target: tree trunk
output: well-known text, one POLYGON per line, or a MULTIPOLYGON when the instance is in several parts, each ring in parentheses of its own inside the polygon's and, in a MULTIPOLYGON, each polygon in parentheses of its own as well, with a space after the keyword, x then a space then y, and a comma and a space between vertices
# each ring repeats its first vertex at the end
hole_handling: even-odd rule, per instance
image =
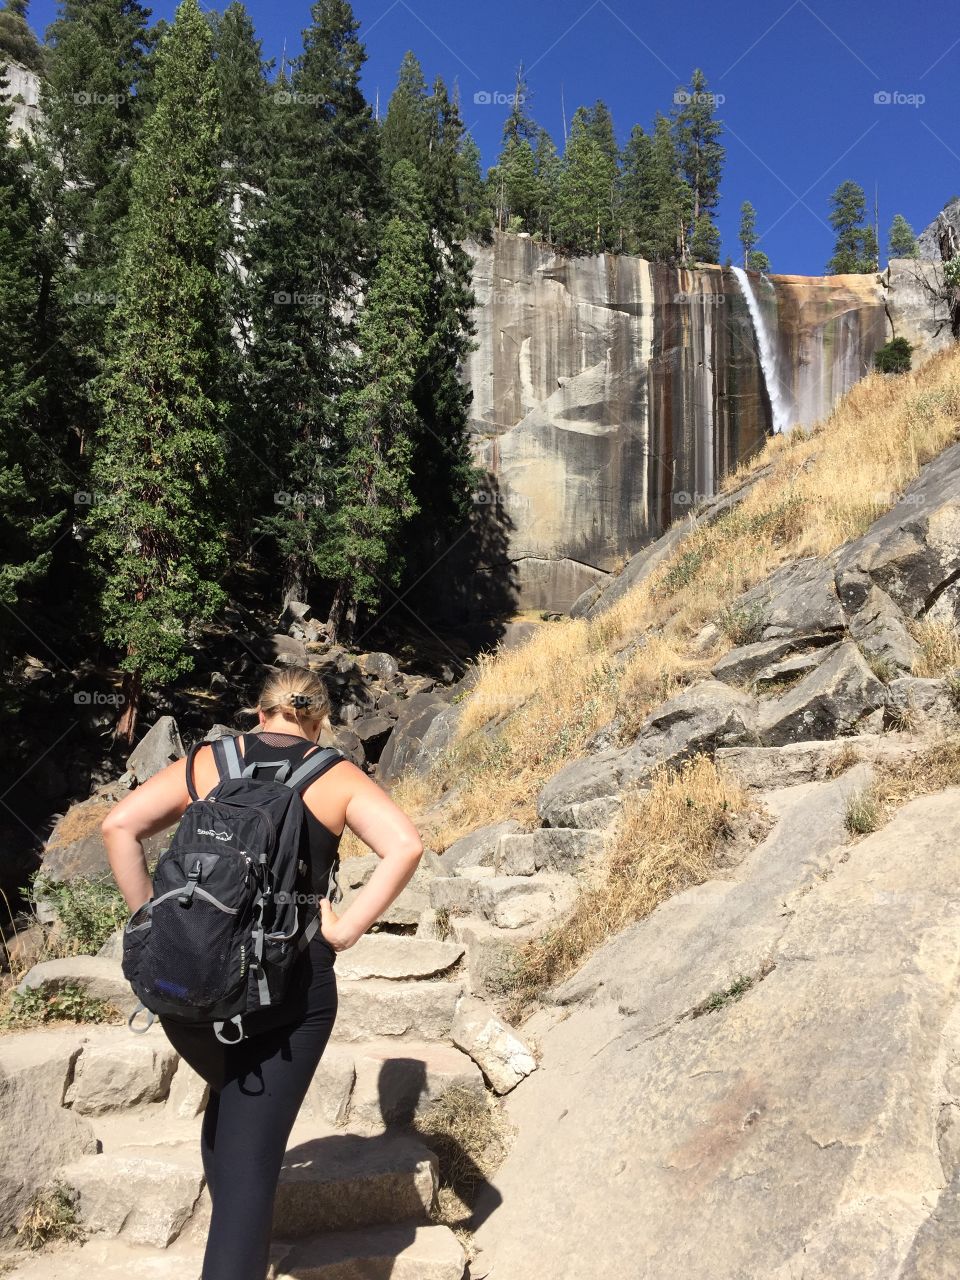
POLYGON ((114 740, 123 742, 128 750, 133 747, 139 715, 142 687, 142 672, 138 668, 131 672, 125 672, 121 689, 121 695, 123 699, 121 712, 114 733, 114 740))

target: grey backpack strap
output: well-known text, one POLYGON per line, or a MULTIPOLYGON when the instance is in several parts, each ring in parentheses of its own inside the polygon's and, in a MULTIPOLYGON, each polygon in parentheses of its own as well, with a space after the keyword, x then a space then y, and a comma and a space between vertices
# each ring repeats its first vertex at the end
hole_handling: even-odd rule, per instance
POLYGON ((224 737, 213 741, 212 745, 214 761, 217 767, 220 780, 227 778, 240 779, 243 775, 243 762, 239 750, 237 739, 233 737, 224 737))
POLYGON ((341 752, 334 748, 325 748, 320 751, 311 753, 302 762, 284 781, 289 788, 300 791, 308 784, 313 782, 335 763, 344 758, 341 752))

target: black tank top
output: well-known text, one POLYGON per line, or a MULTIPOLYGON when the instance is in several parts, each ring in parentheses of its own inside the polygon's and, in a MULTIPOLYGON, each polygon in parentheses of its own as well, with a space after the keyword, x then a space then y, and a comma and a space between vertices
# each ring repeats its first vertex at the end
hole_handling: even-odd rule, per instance
MULTIPOLYGON (((336 860, 341 837, 333 833, 312 814, 305 805, 309 860, 310 893, 323 897, 328 893, 330 874, 336 860)), ((316 750, 315 744, 299 736, 277 733, 257 732, 244 734, 242 740, 243 755, 246 762, 286 759, 296 768, 310 751, 316 750)), ((269 773, 262 773, 260 777, 269 778, 269 773)))

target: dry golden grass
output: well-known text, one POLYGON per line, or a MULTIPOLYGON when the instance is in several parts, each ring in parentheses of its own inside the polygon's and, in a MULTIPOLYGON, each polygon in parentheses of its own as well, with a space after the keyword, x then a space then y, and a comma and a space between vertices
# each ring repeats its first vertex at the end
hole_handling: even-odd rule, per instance
POLYGON ((960 786, 960 738, 943 737, 929 747, 904 761, 878 766, 875 780, 866 793, 867 800, 876 810, 876 826, 882 826, 903 805, 921 796, 937 793, 949 787, 960 786))
POLYGON ((680 890, 703 881, 717 868, 719 857, 730 836, 732 819, 746 810, 750 801, 739 783, 722 773, 710 759, 699 755, 673 772, 661 768, 648 792, 637 790, 627 798, 616 836, 594 882, 585 886, 571 913, 557 926, 520 949, 507 994, 510 1018, 518 1019, 543 990, 563 980, 600 944, 630 923, 645 918, 662 902, 680 890))
POLYGON ((658 571, 596 620, 562 620, 543 627, 521 646, 482 660, 476 686, 466 699, 455 745, 427 779, 402 780, 393 795, 415 817, 430 847, 441 848, 477 825, 515 816, 524 825, 533 821, 536 791, 565 762, 579 755, 592 734, 619 712, 628 731, 663 697, 708 664, 693 642, 705 624, 715 620, 723 633, 710 661, 750 631, 751 619, 730 610, 736 598, 789 558, 824 555, 861 533, 891 504, 924 464, 957 438, 960 419, 960 349, 942 352, 919 369, 896 378, 873 373, 858 384, 821 425, 776 438, 725 483, 729 489, 754 478, 756 482, 739 506, 707 528, 694 531, 658 571), (428 812, 447 791, 446 802, 434 814, 428 812))
POLYGON ((913 663, 913 675, 920 677, 938 677, 960 668, 960 632, 952 622, 923 619, 913 624, 911 628, 912 635, 920 647, 920 651, 913 663))
POLYGON ((508 1151, 510 1136, 508 1124, 500 1107, 488 1094, 461 1086, 454 1086, 443 1093, 415 1122, 416 1131, 437 1155, 439 1179, 438 1206, 434 1219, 455 1231, 470 1257, 473 1253, 469 1226, 476 1194, 501 1165, 508 1151))
POLYGON ((113 807, 113 803, 108 800, 72 806, 57 825, 54 838, 49 841, 50 847, 60 847, 84 839, 98 832, 103 820, 113 807))

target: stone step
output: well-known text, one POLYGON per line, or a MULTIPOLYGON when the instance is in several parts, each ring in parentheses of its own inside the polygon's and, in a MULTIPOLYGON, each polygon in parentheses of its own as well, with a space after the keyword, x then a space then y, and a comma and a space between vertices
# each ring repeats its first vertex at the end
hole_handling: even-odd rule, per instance
POLYGON ((274 1209, 274 1234, 288 1239, 325 1231, 339 1231, 413 1220, 426 1221, 434 1203, 438 1184, 437 1157, 421 1142, 408 1134, 390 1132, 375 1136, 340 1134, 290 1143, 281 1172, 274 1209))
POLYGON ((519 947, 542 933, 542 925, 534 924, 514 929, 504 929, 476 916, 450 917, 449 928, 454 937, 466 946, 467 978, 467 990, 474 995, 500 996, 517 962, 519 947))
POLYGON ((586 863, 598 859, 604 851, 606 842, 601 831, 553 827, 543 827, 529 833, 509 833, 501 835, 496 845, 493 865, 498 876, 531 876, 540 871, 575 873, 586 863))
POLYGON ((12 1271, 4 1273, 4 1280, 91 1280, 92 1276, 99 1280, 154 1280, 200 1280, 203 1250, 202 1245, 192 1244, 185 1246, 178 1242, 169 1249, 159 1251, 154 1247, 132 1244, 123 1239, 94 1236, 82 1244, 63 1248, 51 1247, 17 1265, 12 1271))
POLYGON ((127 1146, 110 1153, 85 1156, 65 1166, 60 1175, 63 1183, 78 1192, 78 1217, 88 1232, 123 1237, 128 1242, 165 1248, 178 1237, 197 1207, 204 1186, 198 1144, 188 1141, 143 1147, 127 1146))
POLYGON ((444 973, 453 968, 463 956, 464 947, 456 942, 433 941, 421 938, 393 935, 386 933, 367 933, 352 947, 338 955, 336 967, 338 980, 380 978, 396 980, 430 978, 444 973))
POLYGON ((347 1122, 351 1130, 373 1133, 390 1126, 409 1124, 449 1089, 455 1087, 472 1090, 482 1097, 485 1092, 485 1083, 480 1069, 467 1054, 447 1044, 382 1039, 362 1043, 356 1047, 356 1081, 350 1102, 347 1122))
POLYGON ((300 1242, 287 1251, 281 1243, 274 1247, 275 1269, 272 1280, 462 1280, 466 1261, 463 1249, 456 1237, 448 1228, 438 1225, 401 1224, 357 1232, 330 1233, 300 1242))
MULTIPOLYGON (((459 1242, 447 1227, 416 1223, 374 1227, 355 1232, 333 1232, 296 1241, 275 1240, 272 1244, 269 1280, 461 1280, 466 1260, 459 1242)), ((92 1237, 81 1245, 48 1248, 38 1255, 25 1258, 4 1275, 7 1280, 132 1280, 200 1280, 204 1245, 178 1242, 165 1251, 112 1238, 92 1237)))
POLYGON ((463 990, 463 978, 441 979, 427 981, 395 980, 380 978, 338 980, 339 1008, 332 1035, 335 1042, 353 1042, 389 1036, 411 1040, 443 1040, 448 1038, 457 1001, 463 990))
POLYGON ((435 910, 445 910, 452 915, 478 915, 501 928, 516 929, 532 924, 547 924, 571 909, 578 892, 578 883, 573 875, 555 872, 526 875, 476 874, 490 872, 493 868, 473 868, 474 874, 435 878, 430 887, 431 905, 435 910))
POLYGON ((105 957, 81 955, 42 961, 32 967, 17 986, 17 991, 22 994, 30 990, 44 988, 52 994, 68 986, 78 986, 89 998, 104 1000, 125 1014, 131 1013, 137 1004, 137 999, 122 972, 119 962, 105 957))

